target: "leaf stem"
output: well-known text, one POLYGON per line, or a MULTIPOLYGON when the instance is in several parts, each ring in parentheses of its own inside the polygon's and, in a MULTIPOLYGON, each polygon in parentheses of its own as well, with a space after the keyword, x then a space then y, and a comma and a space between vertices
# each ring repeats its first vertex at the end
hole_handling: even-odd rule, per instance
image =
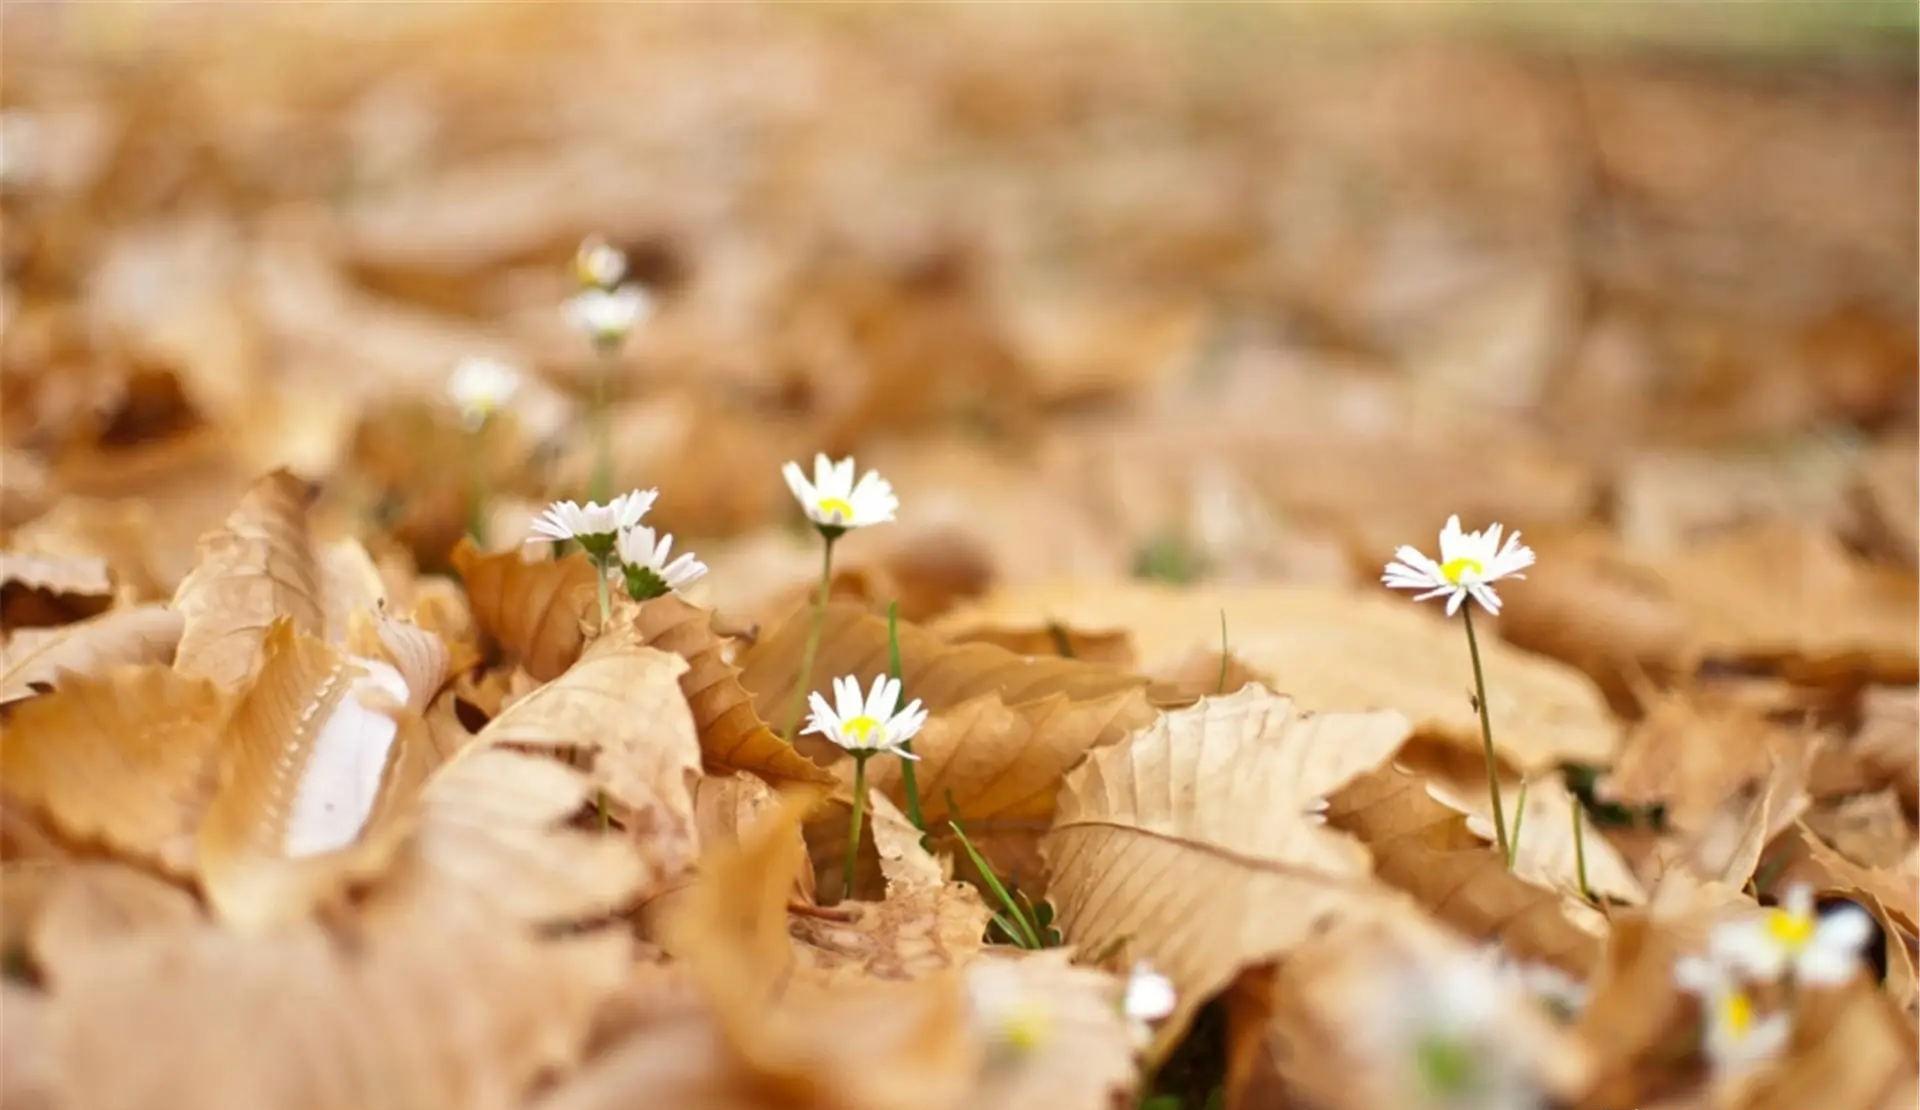
MULTIPOLYGON (((926 830, 917 780, 916 760, 903 757, 900 761, 905 801, 906 815, 914 827, 924 835, 926 830)), ((902 667, 897 626, 898 620, 898 600, 889 603, 888 619, 889 659, 890 677, 897 681, 901 679, 902 667)), ((900 748, 907 755, 912 755, 912 741, 908 740, 901 743, 900 748)))
POLYGON ((1472 618, 1473 602, 1469 600, 1463 604, 1461 611, 1469 645, 1475 684, 1475 698, 1480 720, 1489 791, 1498 848, 1511 869, 1512 854, 1507 833, 1498 777, 1498 764, 1492 733, 1482 665, 1472 618))
POLYGON ((843 875, 842 901, 851 900, 853 894, 854 874, 866 805, 866 762, 873 753, 869 751, 853 751, 856 766, 853 790, 853 801, 845 857, 845 867, 843 875))
POLYGON ((821 576, 812 618, 795 687, 790 700, 786 724, 782 734, 789 742, 793 739, 811 682, 831 588, 832 556, 836 535, 823 531, 823 554, 821 576))

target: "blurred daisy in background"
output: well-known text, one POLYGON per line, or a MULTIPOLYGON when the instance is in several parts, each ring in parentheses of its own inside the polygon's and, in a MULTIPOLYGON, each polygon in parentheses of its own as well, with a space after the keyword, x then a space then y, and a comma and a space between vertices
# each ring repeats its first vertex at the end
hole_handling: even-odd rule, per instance
POLYGON ((470 431, 477 431, 485 422, 510 403, 523 384, 524 376, 518 368, 509 363, 494 358, 475 356, 463 359, 457 364, 447 383, 448 395, 461 412, 463 420, 470 431))
POLYGON ((1818 915, 1812 889, 1803 883, 1790 887, 1779 905, 1715 928, 1709 943, 1715 960, 1757 981, 1772 983, 1789 974, 1796 983, 1821 986, 1841 985, 1852 978, 1860 967, 1863 947, 1876 930, 1865 909, 1849 904, 1818 915))
POLYGON ((651 314, 652 300, 639 286, 628 284, 613 289, 587 288, 568 300, 566 310, 570 321, 604 353, 617 350, 636 326, 651 314))
POLYGON ((582 288, 609 290, 615 288, 626 274, 627 260, 624 252, 612 245, 601 235, 593 234, 584 239, 576 250, 573 266, 575 277, 582 288))
POLYGON ((1791 1031, 1790 1016, 1784 1010, 1760 1017, 1753 997, 1724 966, 1711 959, 1687 957, 1675 963, 1675 981, 1682 989, 1701 997, 1705 1024, 1703 1044, 1710 1062, 1718 1072, 1730 1073, 1742 1072, 1777 1055, 1787 1042, 1791 1031))

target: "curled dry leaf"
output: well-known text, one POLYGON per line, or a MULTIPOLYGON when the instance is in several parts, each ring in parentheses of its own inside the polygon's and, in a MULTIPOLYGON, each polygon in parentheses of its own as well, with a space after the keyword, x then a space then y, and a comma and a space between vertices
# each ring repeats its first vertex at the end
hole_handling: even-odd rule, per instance
MULTIPOLYGON (((1500 941, 1514 956, 1548 962, 1583 976, 1600 957, 1604 926, 1601 916, 1561 890, 1535 885, 1508 868, 1496 848, 1470 830, 1464 814, 1432 797, 1427 782, 1414 774, 1388 767, 1365 773, 1333 796, 1325 815, 1329 825, 1358 837, 1372 854, 1376 876, 1407 893, 1441 920, 1469 938, 1500 941)), ((1539 832, 1530 816, 1522 832, 1539 832)))
MULTIPOLYGON (((1305 710, 1392 708, 1408 716, 1417 732, 1439 736, 1477 754, 1480 747, 1479 721, 1471 699, 1473 682, 1466 645, 1457 623, 1405 600, 1322 587, 1175 588, 1134 582, 1099 583, 1081 582, 997 595, 947 618, 943 627, 1051 618, 1079 626, 1126 628, 1144 653, 1140 666, 1150 675, 1179 664, 1194 651, 1218 650, 1220 612, 1226 611, 1231 654, 1257 672, 1267 674, 1305 710)), ((1564 664, 1524 652, 1484 633, 1480 638, 1495 738, 1502 759, 1523 771, 1547 770, 1566 760, 1606 764, 1618 743, 1618 727, 1592 681, 1564 664)))
POLYGON ((450 558, 464 582, 474 619, 482 631, 543 682, 557 677, 579 656, 586 639, 583 625, 595 607, 594 567, 578 551, 560 559, 528 562, 519 550, 485 554, 463 539, 450 558))
POLYGON ((5 872, 8 902, 20 897, 25 886, 33 903, 25 926, 25 942, 41 978, 57 989, 65 976, 108 950, 147 935, 183 931, 206 921, 192 894, 147 872, 119 863, 83 860, 69 865, 8 867, 5 872))
POLYGON ((680 683, 697 725, 704 764, 711 772, 750 771, 772 782, 829 783, 833 777, 769 729, 742 679, 742 672, 729 658, 727 641, 714 630, 712 614, 669 593, 632 608, 631 625, 645 644, 680 655, 688 664, 680 683))
POLYGON ((143 605, 111 610, 93 618, 56 628, 16 630, 0 648, 0 706, 61 685, 64 674, 95 677, 120 664, 170 663, 184 623, 179 614, 161 605, 143 605))
POLYGON ((1408 737, 1407 720, 1396 712, 1304 714, 1289 700, 1257 686, 1168 713, 1117 745, 1096 752, 1067 778, 1042 850, 1053 871, 1050 892, 1064 936, 1083 951, 1151 961, 1178 987, 1179 1005, 1160 1031, 1158 1046, 1170 1046, 1196 1011, 1247 965, 1274 958, 1329 921, 1377 899, 1364 848, 1347 836, 1321 828, 1311 808, 1322 798, 1387 760, 1408 737))
POLYGON ((374 917, 398 916, 469 903, 502 920, 548 927, 598 920, 632 902, 654 875, 630 839, 566 827, 590 801, 593 793, 584 774, 552 759, 476 744, 444 763, 426 783, 410 821, 411 834, 399 848, 390 868, 367 895, 366 913, 374 917))
POLYGON ((224 920, 245 928, 298 919, 350 880, 382 867, 394 843, 392 835, 365 836, 394 777, 388 772, 399 756, 408 692, 401 675, 386 663, 353 657, 280 621, 268 633, 258 674, 228 723, 217 764, 218 786, 198 833, 199 864, 209 900, 224 920))
POLYGON ((177 589, 172 604, 185 620, 174 666, 185 673, 211 678, 229 690, 238 690, 258 663, 268 629, 277 619, 288 619, 299 631, 337 643, 345 639, 352 613, 379 608, 384 589, 377 570, 357 541, 318 545, 309 533, 308 511, 315 489, 283 469, 256 481, 221 527, 200 538, 197 565, 177 589))
POLYGON ((584 1048, 594 1012, 625 977, 630 945, 617 935, 539 943, 491 921, 442 915, 405 920, 345 945, 310 925, 259 938, 203 930, 143 939, 102 953, 76 969, 49 999, 49 1047, 55 1084, 67 1105, 191 1110, 210 1107, 400 1108, 430 1106, 510 1107, 517 1104, 538 1075, 576 1063, 584 1048))
POLYGON ((801 973, 823 984, 855 978, 900 979, 915 978, 966 962, 980 951, 990 912, 971 885, 953 881, 941 862, 920 846, 918 832, 884 796, 873 796, 872 833, 887 888, 883 902, 843 901, 816 916, 796 915, 789 923, 801 973))
POLYGON ((195 829, 214 788, 214 761, 231 704, 213 684, 158 665, 129 666, 94 677, 73 676, 54 692, 16 706, 0 740, 0 778, 7 796, 34 806, 68 838, 100 843, 179 875, 193 871, 195 829))
MULTIPOLYGON (((960 847, 947 822, 959 819, 967 835, 1002 875, 1032 895, 1044 888, 1045 872, 1038 855, 1039 837, 1050 827, 1061 777, 1098 745, 1152 720, 1152 712, 1138 688, 1130 687, 1079 701, 1059 691, 1014 709, 997 692, 984 694, 935 713, 913 742, 924 818, 937 846, 959 859, 960 847)), ((870 784, 898 804, 906 804, 899 760, 881 760, 869 765, 870 784)))
MULTIPOLYGON (((1058 694, 1075 703, 1130 691, 1139 691, 1143 702, 1146 679, 1111 668, 1072 659, 1022 656, 988 643, 954 644, 904 620, 898 626, 902 680, 906 697, 916 698, 936 714, 986 694, 997 693, 1007 707, 1021 708, 1058 694)), ((863 688, 889 670, 888 622, 854 605, 831 604, 824 620, 810 688, 825 689, 836 676, 858 676, 863 688)), ((802 682, 800 667, 812 614, 804 609, 748 651, 742 678, 763 718, 788 712, 797 686, 802 682)), ((1112 742, 1138 721, 1118 714, 1107 732, 1091 743, 1112 742)))
POLYGON ((478 743, 515 749, 585 755, 590 779, 616 804, 623 824, 646 849, 650 865, 656 874, 668 878, 689 866, 697 853, 692 788, 700 772, 700 749, 692 717, 678 682, 688 666, 678 655, 639 645, 621 631, 596 639, 568 671, 510 706, 480 732, 478 743))

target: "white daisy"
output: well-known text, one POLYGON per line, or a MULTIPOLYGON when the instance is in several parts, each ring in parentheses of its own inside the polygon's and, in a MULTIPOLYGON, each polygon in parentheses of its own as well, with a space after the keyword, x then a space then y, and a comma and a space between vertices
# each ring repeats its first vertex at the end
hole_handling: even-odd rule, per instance
POLYGON ((1502 527, 1498 522, 1479 532, 1463 533, 1458 516, 1450 516, 1440 535, 1440 562, 1435 562, 1413 547, 1402 545, 1395 553, 1395 560, 1387 565, 1381 581, 1391 588, 1425 590, 1415 601, 1447 595, 1447 615, 1454 615, 1469 595, 1491 614, 1498 614, 1501 603, 1491 584, 1505 578, 1525 578, 1520 572, 1535 563, 1535 552, 1521 543, 1517 530, 1501 544, 1502 527))
POLYGON ((901 681, 884 675, 876 676, 871 689, 863 699, 857 677, 849 675, 834 680, 835 703, 831 708, 819 692, 810 693, 811 712, 805 733, 818 733, 849 751, 864 753, 889 751, 905 759, 918 759, 915 755, 900 748, 923 727, 929 715, 917 698, 895 713, 901 689, 901 681))
POLYGON ((1760 982, 1774 982, 1790 971, 1796 982, 1811 985, 1840 985, 1851 979, 1859 968, 1863 946, 1875 930, 1868 913, 1856 905, 1843 906, 1823 915, 1817 915, 1812 888, 1798 883, 1788 890, 1780 905, 1717 927, 1709 940, 1714 959, 1760 982))
POLYGON ((684 552, 677 558, 668 561, 674 537, 668 534, 657 537, 652 527, 640 526, 621 531, 616 542, 616 551, 622 567, 629 595, 636 600, 645 600, 685 587, 705 575, 709 569, 690 552, 684 552))
POLYGON ((573 264, 576 278, 583 288, 613 289, 626 274, 627 262, 625 254, 597 233, 584 239, 576 251, 573 264))
POLYGON ((461 412, 464 420, 470 429, 476 429, 512 400, 522 385, 523 375, 516 367, 500 360, 484 357, 468 357, 460 361, 449 378, 447 385, 449 395, 461 412))
POLYGON ((622 343, 633 329, 651 313, 651 299, 639 286, 628 284, 609 290, 596 287, 585 289, 567 301, 567 314, 575 326, 603 349, 611 349, 622 343))
POLYGON ((1055 1014, 1047 998, 1027 986, 1017 969, 1010 962, 988 958, 974 961, 967 967, 965 985, 973 1032, 987 1045, 990 1060, 1003 1061, 1029 1054, 1045 1046, 1054 1032, 1055 1014))
POLYGON ((1406 1107, 1489 1110, 1519 1110, 1544 1104, 1522 1042, 1514 1036, 1503 1019, 1514 999, 1512 989, 1484 960, 1464 955, 1425 964, 1403 963, 1382 972, 1372 985, 1371 1007, 1378 1017, 1367 1036, 1398 1090, 1395 1105, 1406 1107))
POLYGON ((532 525, 533 533, 526 543, 574 540, 598 560, 607 558, 618 533, 633 528, 652 506, 657 496, 657 490, 636 490, 615 497, 606 506, 592 501, 583 506, 570 500, 553 502, 532 525))
POLYGON ((825 454, 816 454, 813 479, 810 483, 797 462, 788 462, 782 470, 786 481, 808 518, 824 531, 838 532, 893 520, 899 503, 889 483, 873 470, 869 470, 855 483, 855 464, 852 456, 833 463, 825 454))
POLYGON ((1791 1032, 1789 1013, 1780 1010, 1761 1019, 1757 1014, 1753 997, 1721 964, 1709 959, 1688 956, 1676 962, 1674 973, 1678 986, 1701 997, 1706 1025, 1703 1041, 1710 1062, 1721 1072, 1740 1072, 1777 1055, 1785 1045, 1791 1032))

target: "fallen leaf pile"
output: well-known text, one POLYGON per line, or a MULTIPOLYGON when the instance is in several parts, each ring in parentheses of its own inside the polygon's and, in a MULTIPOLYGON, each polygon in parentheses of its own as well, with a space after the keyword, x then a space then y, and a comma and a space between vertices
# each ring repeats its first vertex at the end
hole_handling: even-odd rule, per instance
POLYGON ((1322 7, 9 7, 0 113, 0 944, 0 1103, 47 1108, 847 1108, 1861 1108, 1913 1106, 1920 979, 1920 701, 1912 16, 1873 7, 1641 16, 1322 7), (1539 560, 1474 614, 1482 701, 1459 618, 1380 584, 1381 566, 1450 517, 1522 529, 1539 560), (686 583, 604 575, 591 543, 528 541, 549 502, 604 500, 602 483, 660 493, 644 522, 705 570, 686 583), (1749 925, 1802 952, 1856 928, 1837 982, 1774 978, 1735 998, 1689 983, 1684 969, 1749 925), (893 677, 927 715, 905 758, 804 729, 806 694, 893 677), (899 509, 870 528, 846 511, 806 525, 779 468, 823 451, 885 474, 899 509), (575 249, 602 235, 644 308, 612 342, 569 327, 575 249), (466 359, 516 366, 505 399, 448 392, 466 359))

